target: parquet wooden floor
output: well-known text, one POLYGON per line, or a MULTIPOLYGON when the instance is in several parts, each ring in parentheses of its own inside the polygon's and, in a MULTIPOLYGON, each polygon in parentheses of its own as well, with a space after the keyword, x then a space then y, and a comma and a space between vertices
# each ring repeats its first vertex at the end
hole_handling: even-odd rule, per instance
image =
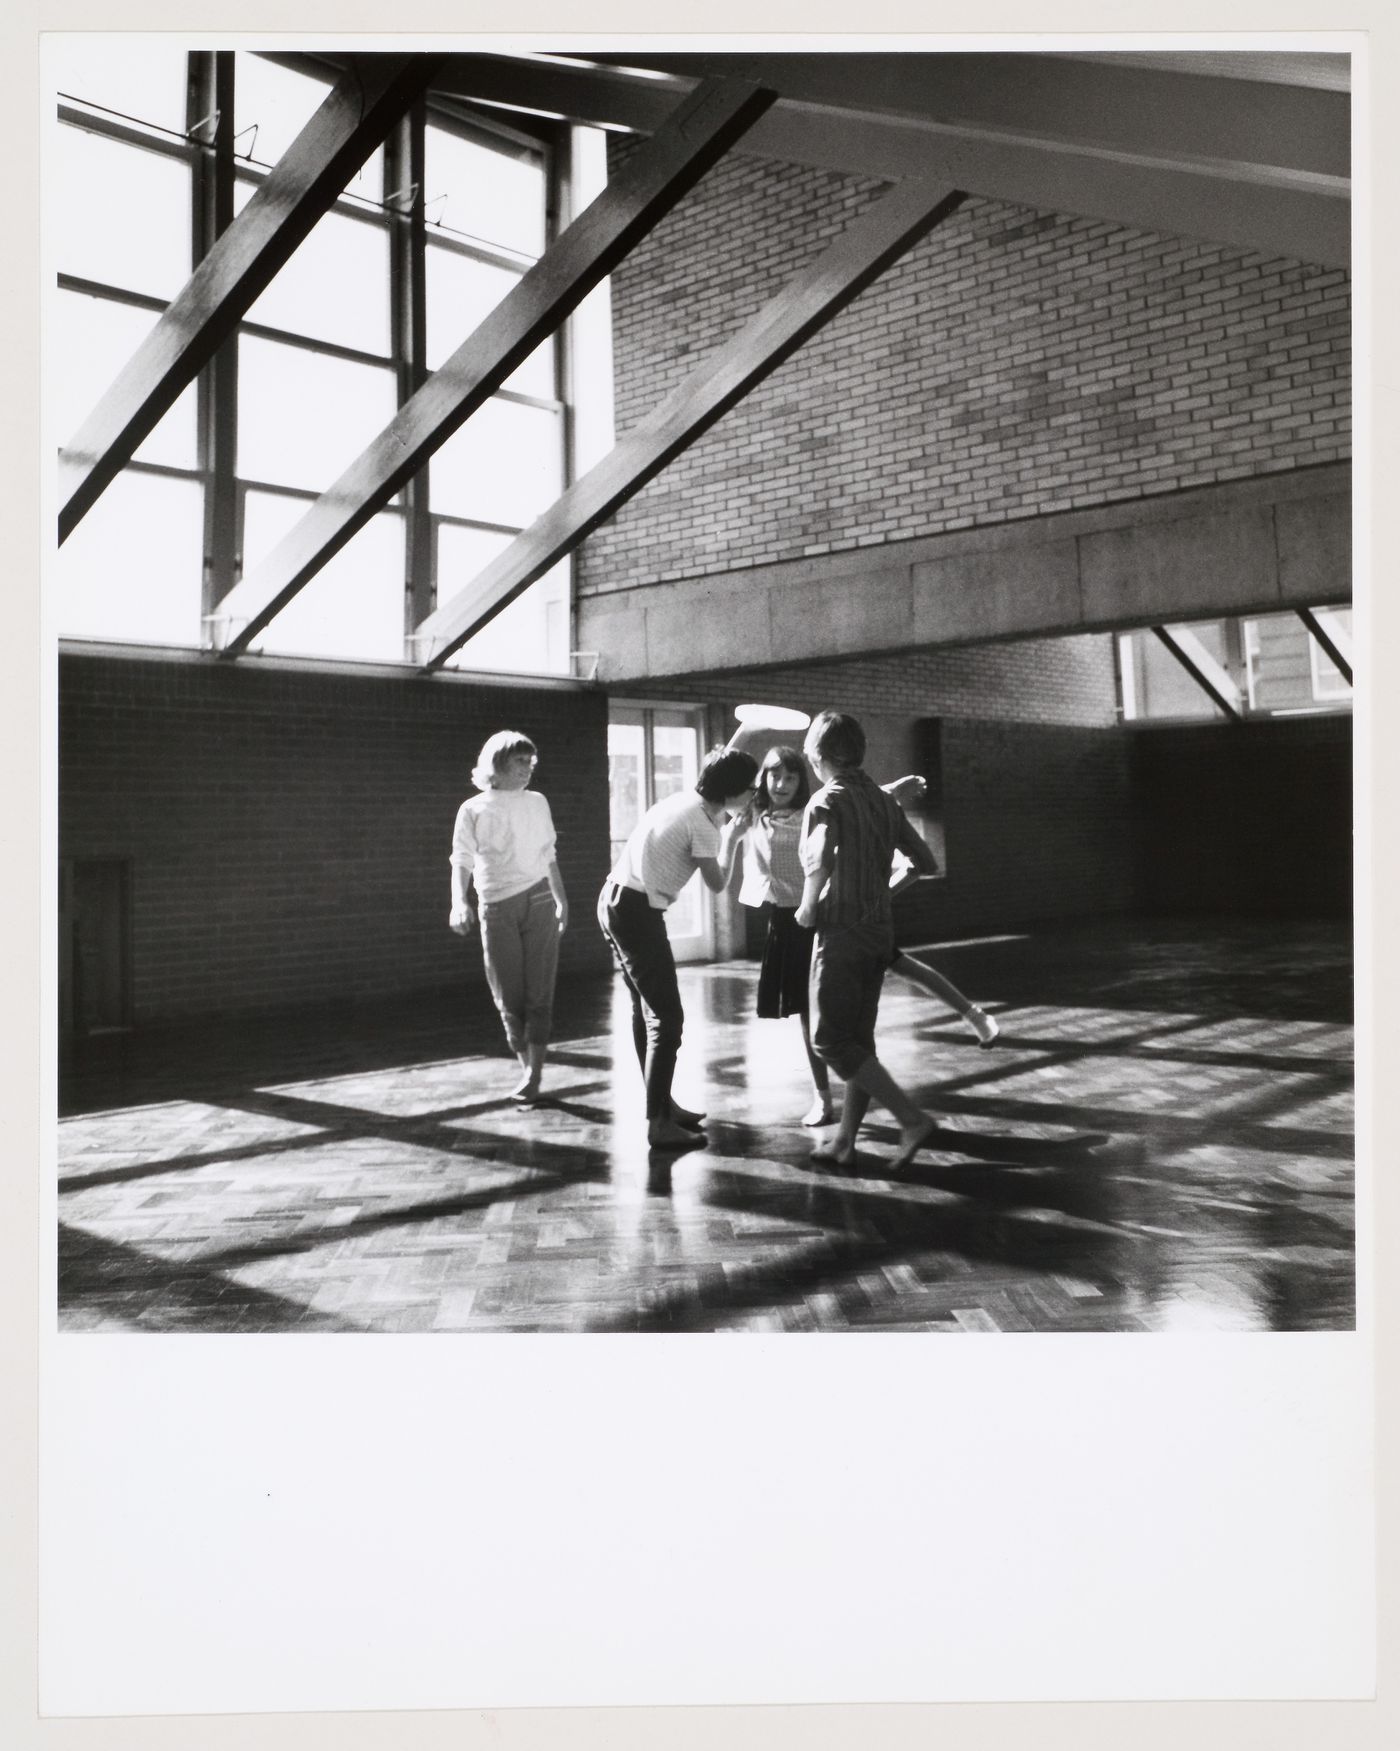
POLYGON ((688 1024, 676 1094, 712 1117, 704 1146, 674 1158, 649 1157, 627 1015, 610 980, 561 990, 547 1104, 525 1111, 502 1098, 513 1077, 484 994, 111 1043, 66 1069, 58 1140, 59 1322, 61 1331, 656 1331, 677 1330, 1170 1331, 1348 1329, 1355 1317, 1350 932, 1338 925, 1188 921, 1079 926, 932 950, 928 957, 1000 1016, 1003 1042, 989 1053, 930 999, 890 980, 881 1013, 881 1055, 942 1119, 935 1147, 893 1178, 893 1130, 874 1123, 853 1172, 812 1166, 801 1043, 795 1024, 752 1019, 754 968, 746 962, 681 970, 688 1024))

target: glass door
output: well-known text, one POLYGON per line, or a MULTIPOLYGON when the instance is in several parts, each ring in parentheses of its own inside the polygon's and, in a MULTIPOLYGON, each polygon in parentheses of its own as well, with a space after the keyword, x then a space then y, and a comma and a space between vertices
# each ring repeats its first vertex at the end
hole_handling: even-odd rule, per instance
MULTIPOLYGON (((646 809, 663 799, 694 786, 702 757, 703 713, 689 708, 612 704, 608 731, 611 854, 614 862, 646 809)), ((667 932, 678 962, 708 959, 713 951, 712 913, 707 890, 696 873, 666 913, 667 932)))

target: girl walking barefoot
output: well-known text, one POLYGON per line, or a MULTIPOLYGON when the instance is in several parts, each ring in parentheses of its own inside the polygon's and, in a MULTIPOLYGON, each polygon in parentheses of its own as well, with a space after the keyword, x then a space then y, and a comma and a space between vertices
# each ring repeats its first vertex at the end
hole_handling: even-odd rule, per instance
POLYGON ((480 918, 485 971, 511 1050, 521 1063, 521 1077, 510 1097, 527 1104, 538 1098, 551 1025, 560 936, 567 926, 568 906, 555 855, 555 830, 545 797, 528 789, 538 759, 534 743, 515 731, 501 731, 486 740, 472 775, 481 792, 463 803, 458 812, 453 835, 450 928, 466 937, 480 918))

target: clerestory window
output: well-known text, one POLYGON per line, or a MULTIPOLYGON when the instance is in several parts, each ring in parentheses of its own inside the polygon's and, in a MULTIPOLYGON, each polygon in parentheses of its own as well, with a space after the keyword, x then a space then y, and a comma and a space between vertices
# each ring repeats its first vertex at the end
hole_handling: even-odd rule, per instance
MULTIPOLYGON (((58 551, 52 620, 58 636, 208 648, 230 632, 225 600, 542 254, 555 228, 565 153, 556 125, 516 115, 489 116, 432 96, 374 152, 226 342, 58 551)), ((186 280, 225 222, 243 208, 331 89, 337 68, 313 57, 183 49, 160 38, 60 35, 47 40, 59 122, 47 169, 45 202, 57 289, 47 316, 46 403, 50 432, 62 449, 186 280)), ((550 504, 566 483, 568 424, 563 345, 547 339, 390 505, 357 534, 265 628, 253 650, 374 661, 416 660, 412 631, 550 504)), ((570 661, 570 568, 566 561, 526 592, 451 659, 458 668, 566 672, 570 661)))

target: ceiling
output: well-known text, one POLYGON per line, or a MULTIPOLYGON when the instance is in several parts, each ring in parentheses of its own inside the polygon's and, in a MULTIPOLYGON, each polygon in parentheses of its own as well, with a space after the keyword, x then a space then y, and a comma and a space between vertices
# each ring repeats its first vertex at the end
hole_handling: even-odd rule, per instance
POLYGON ((964 192, 1330 266, 1346 264, 1350 253, 1350 139, 1349 56, 1235 51, 1136 53, 841 52, 661 54, 635 51, 616 56, 476 55, 452 57, 435 85, 463 98, 649 134, 702 79, 740 79, 777 91, 778 101, 737 147, 737 152, 876 179, 939 178, 964 192))

